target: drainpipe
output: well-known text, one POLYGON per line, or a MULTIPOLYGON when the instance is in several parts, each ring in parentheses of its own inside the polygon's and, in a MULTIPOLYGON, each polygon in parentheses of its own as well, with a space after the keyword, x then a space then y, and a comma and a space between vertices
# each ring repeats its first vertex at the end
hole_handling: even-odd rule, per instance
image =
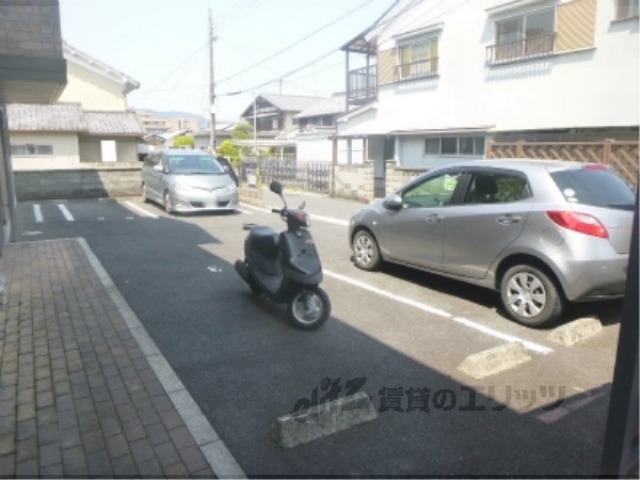
POLYGON ((9 211, 9 226, 10 232, 9 241, 14 244, 17 240, 17 234, 15 229, 16 221, 15 208, 16 202, 14 181, 8 130, 8 122, 6 105, 2 104, 0 107, 0 133, 1 137, 0 142, 2 144, 4 161, 3 163, 4 171, 4 175, 6 180, 7 196, 9 211))

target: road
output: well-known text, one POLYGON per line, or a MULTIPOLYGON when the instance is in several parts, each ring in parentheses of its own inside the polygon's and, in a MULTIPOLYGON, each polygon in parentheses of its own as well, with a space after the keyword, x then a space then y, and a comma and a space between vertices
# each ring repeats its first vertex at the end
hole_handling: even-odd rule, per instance
MULTIPOLYGON (((357 270, 349 261, 350 252, 346 237, 348 218, 362 204, 301 193, 286 195, 293 206, 304 200, 312 217, 312 231, 326 272, 323 286, 333 303, 332 318, 316 332, 301 332, 288 326, 284 309, 253 296, 232 267, 242 253, 244 221, 283 227, 278 217, 262 209, 244 205, 238 214, 169 216, 158 207, 136 199, 51 201, 18 205, 18 241, 84 237, 125 298, 246 474, 250 476, 360 475, 364 476, 469 475, 597 475, 615 358, 621 302, 572 307, 566 320, 595 315, 605 326, 598 336, 568 348, 549 341, 549 330, 531 330, 512 322, 499 312, 499 294, 435 276, 390 266, 375 274, 357 270), (269 437, 269 427, 278 416, 291 412, 299 399, 310 399, 315 388, 323 396, 321 381, 328 378, 340 388, 340 397, 358 381, 379 411, 377 420, 290 450, 282 450, 269 437), (530 362, 477 381, 457 368, 469 356, 513 341, 525 344, 530 362), (428 389, 428 402, 418 395, 418 389, 428 389)), ((266 206, 279 206, 279 199, 269 193, 265 198, 266 206)))

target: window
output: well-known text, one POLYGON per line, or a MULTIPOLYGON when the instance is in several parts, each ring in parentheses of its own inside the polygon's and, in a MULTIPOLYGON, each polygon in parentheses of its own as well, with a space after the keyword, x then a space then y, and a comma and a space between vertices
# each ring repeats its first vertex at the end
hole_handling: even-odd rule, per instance
POLYGON ((399 80, 429 77, 437 74, 438 68, 438 42, 437 38, 421 41, 422 42, 401 46, 399 47, 398 76, 399 80))
POLYGON ((26 144, 24 145, 11 145, 11 154, 18 156, 40 156, 53 155, 53 145, 42 145, 26 144))
POLYGON ((640 14, 639 0, 617 0, 616 19, 622 19, 636 17, 640 14))
POLYGON ((496 43, 491 49, 490 62, 497 62, 538 56, 544 54, 553 53, 553 46, 555 15, 554 8, 541 11, 503 20, 497 21, 495 33, 496 43))
POLYGON ((463 202, 469 204, 502 203, 506 203, 515 202, 530 197, 530 192, 526 181, 523 177, 508 174, 478 173, 473 176, 463 202))
POLYGON ((457 155, 484 156, 485 152, 485 141, 484 137, 467 137, 450 136, 446 137, 433 137, 425 139, 425 155, 457 155))
POLYGON ((403 208, 419 208, 443 206, 449 204, 456 188, 460 175, 459 173, 447 173, 428 179, 421 183, 409 189, 403 193, 403 208))

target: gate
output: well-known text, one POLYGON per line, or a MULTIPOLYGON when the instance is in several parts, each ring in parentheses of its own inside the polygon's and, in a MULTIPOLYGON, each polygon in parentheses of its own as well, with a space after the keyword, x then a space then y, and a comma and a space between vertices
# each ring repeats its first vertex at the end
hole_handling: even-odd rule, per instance
POLYGON ((331 162, 308 162, 298 166, 295 160, 259 160, 259 174, 262 184, 267 185, 274 180, 278 180, 284 187, 296 188, 308 191, 324 194, 330 194, 331 162))

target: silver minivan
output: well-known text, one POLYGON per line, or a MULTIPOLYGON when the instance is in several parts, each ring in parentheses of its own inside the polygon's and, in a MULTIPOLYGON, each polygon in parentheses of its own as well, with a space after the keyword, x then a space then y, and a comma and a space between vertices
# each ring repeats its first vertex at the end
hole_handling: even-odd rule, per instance
POLYGON ((162 151, 150 153, 145 160, 142 169, 142 178, 141 189, 143 201, 152 201, 163 205, 167 213, 182 212, 215 211, 235 211, 238 206, 238 197, 237 186, 224 167, 212 156, 206 152, 198 150, 176 149, 167 149, 162 151))

